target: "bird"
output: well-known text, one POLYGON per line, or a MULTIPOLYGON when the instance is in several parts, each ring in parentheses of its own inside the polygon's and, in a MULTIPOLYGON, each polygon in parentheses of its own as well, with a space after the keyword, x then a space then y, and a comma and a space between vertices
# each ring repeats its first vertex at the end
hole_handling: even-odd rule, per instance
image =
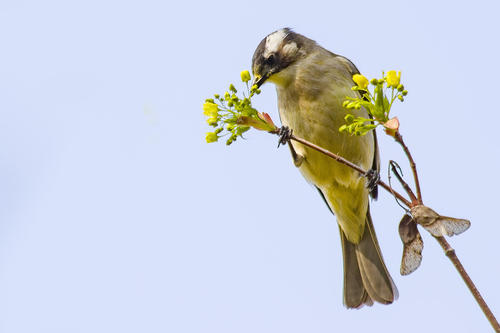
MULTIPOLYGON (((337 154, 377 175, 380 163, 376 133, 372 131, 362 137, 339 131, 339 127, 345 123, 346 109, 341 105, 347 96, 360 97, 359 92, 351 89, 354 85, 352 76, 361 73, 350 60, 327 50, 314 41, 288 28, 283 28, 269 34, 259 43, 252 58, 253 84, 259 87, 267 81, 276 85, 279 113, 282 125, 291 130, 293 134, 337 154)), ((294 141, 288 141, 293 162, 308 182, 314 185, 330 210, 336 217, 339 228, 343 255, 343 303, 348 308, 360 308, 365 305, 370 306, 375 302, 383 304, 391 304, 398 296, 398 291, 384 262, 370 213, 369 196, 376 199, 377 195, 376 185, 370 189, 365 178, 356 171, 319 152, 294 141)), ((348 110, 355 116, 370 117, 364 107, 357 110, 348 110)))

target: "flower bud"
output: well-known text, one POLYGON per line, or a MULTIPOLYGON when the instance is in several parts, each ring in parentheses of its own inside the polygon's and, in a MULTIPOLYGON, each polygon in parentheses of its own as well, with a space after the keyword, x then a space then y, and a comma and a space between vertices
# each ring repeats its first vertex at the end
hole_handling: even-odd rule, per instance
POLYGON ((409 93, 408 92, 407 90, 403 90, 402 93, 403 96, 405 96, 409 93))
POLYGON ((211 117, 206 120, 209 126, 213 126, 213 127, 217 126, 218 122, 217 116, 213 117, 211 117))
POLYGON ((234 85, 232 84, 230 84, 229 89, 231 92, 236 93, 237 93, 237 91, 234 85))

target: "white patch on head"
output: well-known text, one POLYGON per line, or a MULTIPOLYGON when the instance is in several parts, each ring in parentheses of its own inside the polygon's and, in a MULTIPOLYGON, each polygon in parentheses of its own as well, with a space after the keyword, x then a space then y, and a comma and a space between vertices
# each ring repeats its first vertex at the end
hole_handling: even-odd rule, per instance
POLYGON ((264 57, 266 57, 266 58, 271 54, 277 52, 284 39, 287 35, 287 32, 283 29, 281 29, 267 36, 266 41, 264 53, 264 57))
POLYGON ((291 55, 297 53, 298 49, 298 47, 296 43, 295 42, 291 42, 285 45, 284 45, 282 49, 284 54, 287 55, 291 55))

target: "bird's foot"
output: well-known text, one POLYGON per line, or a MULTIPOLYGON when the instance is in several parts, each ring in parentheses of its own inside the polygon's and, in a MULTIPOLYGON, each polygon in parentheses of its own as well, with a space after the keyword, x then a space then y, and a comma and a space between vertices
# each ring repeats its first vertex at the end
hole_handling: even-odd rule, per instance
POLYGON ((373 169, 371 169, 366 172, 365 177, 367 178, 367 182, 366 187, 370 190, 368 191, 373 192, 377 187, 378 182, 380 179, 380 175, 378 171, 373 169))
POLYGON ((290 128, 286 126, 282 126, 279 130, 278 135, 279 133, 280 139, 279 137, 278 148, 280 145, 284 145, 288 142, 289 142, 292 136, 292 132, 293 132, 290 128))

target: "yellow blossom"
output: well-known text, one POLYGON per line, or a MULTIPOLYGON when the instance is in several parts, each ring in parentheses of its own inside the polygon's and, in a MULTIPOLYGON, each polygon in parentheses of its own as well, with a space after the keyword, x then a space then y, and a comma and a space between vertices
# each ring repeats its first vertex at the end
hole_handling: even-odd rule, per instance
POLYGON ((203 105, 203 112, 205 116, 213 118, 213 117, 217 117, 218 109, 218 108, 217 104, 210 102, 205 102, 203 105))
POLYGON ((400 70, 397 74, 395 70, 390 70, 392 71, 388 71, 387 74, 386 79, 388 87, 397 88, 400 83, 401 74, 400 70))
POLYGON ((208 132, 206 135, 206 142, 209 143, 216 142, 218 139, 218 137, 216 133, 212 132, 208 132))
POLYGON ((357 85, 360 89, 366 90, 368 86, 369 82, 367 78, 364 76, 360 74, 354 74, 353 76, 353 80, 357 85))
POLYGON ((245 70, 240 73, 240 74, 242 82, 246 82, 250 81, 251 77, 249 71, 247 70, 245 70))

